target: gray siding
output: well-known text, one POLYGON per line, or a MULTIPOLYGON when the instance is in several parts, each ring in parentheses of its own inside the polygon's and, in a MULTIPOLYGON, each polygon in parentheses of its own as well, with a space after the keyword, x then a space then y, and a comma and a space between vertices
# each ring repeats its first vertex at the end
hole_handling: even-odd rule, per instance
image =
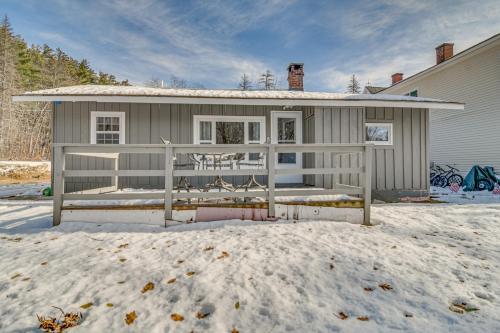
POLYGON ((393 124, 393 146, 375 146, 372 174, 372 188, 378 190, 428 190, 428 150, 429 141, 428 138, 428 121, 429 113, 427 109, 396 108, 366 108, 366 122, 388 122, 393 124))
MULTIPOLYGON (((364 123, 369 122, 388 122, 393 124, 393 146, 375 146, 373 157, 372 180, 372 188, 378 190, 428 190, 428 184, 428 115, 428 109, 390 108, 315 108, 315 142, 334 143, 365 143, 364 132, 364 123)), ((315 161, 317 167, 338 167, 359 166, 358 161, 359 156, 352 154, 348 157, 344 154, 341 158, 317 154, 315 161)), ((334 184, 335 178, 326 174, 325 176, 316 176, 314 185, 329 188, 334 184)), ((341 175, 338 180, 344 184, 358 185, 360 181, 357 175, 341 175)))
MULTIPOLYGON (((364 122, 393 122, 393 146, 376 146, 374 153, 372 187, 378 190, 419 190, 428 188, 428 151, 429 139, 428 128, 429 114, 427 109, 391 108, 330 108, 318 107, 314 108, 294 108, 303 112, 303 143, 364 143, 364 122)), ((274 106, 189 105, 175 104, 143 104, 127 103, 63 102, 54 104, 54 143, 90 143, 90 111, 118 111, 125 112, 125 142, 130 144, 137 143, 161 143, 161 137, 176 143, 193 143, 193 115, 219 115, 266 116, 266 134, 270 137, 270 111, 279 110, 274 106)), ((164 161, 161 155, 126 154, 120 157, 119 169, 164 169, 164 161)), ((334 157, 323 154, 304 154, 303 162, 305 167, 358 166, 359 155, 334 157)), ((100 158, 67 156, 67 169, 112 169, 111 161, 100 158)), ((105 177, 88 177, 86 178, 67 178, 66 183, 66 191, 75 191, 106 186, 110 186, 110 179, 105 177)), ((148 188, 163 188, 163 177, 120 177, 120 187, 148 188)), ((306 184, 330 188, 336 180, 330 175, 323 176, 306 176, 304 180, 306 184)), ((340 183, 358 185, 360 181, 358 175, 340 175, 339 179, 340 183)), ((235 184, 243 182, 245 177, 229 177, 229 181, 235 184)), ((206 182, 210 179, 206 178, 199 181, 206 182)))
MULTIPOLYGON (((364 108, 360 107, 356 108, 337 108, 319 107, 315 109, 315 142, 320 143, 359 143, 363 142, 364 108)), ((315 163, 316 167, 341 167, 358 166, 359 154, 353 154, 337 156, 333 156, 325 153, 326 154, 316 154, 315 163)), ((315 177, 315 185, 321 187, 331 188, 336 181, 332 175, 319 175, 315 177)), ((345 184, 359 185, 359 176, 346 174, 339 177, 338 182, 345 184)))
MULTIPOLYGON (((279 111, 280 107, 272 106, 243 106, 219 105, 154 104, 124 103, 69 102, 63 102, 54 104, 54 143, 90 143, 90 111, 118 111, 125 112, 125 143, 129 144, 140 143, 161 143, 161 137, 174 143, 193 143, 193 115, 266 116, 266 135, 270 137, 270 111, 279 111)), ((164 162, 161 155, 128 154, 120 156, 119 165, 120 169, 164 169, 164 162)), ((111 161, 101 158, 73 156, 67 156, 67 169, 111 169, 111 161)), ((105 177, 89 177, 85 178, 66 178, 66 191, 75 191, 106 186, 110 186, 110 179, 105 177)), ((120 177, 119 187, 150 188, 163 188, 163 177, 120 177)), ((245 178, 240 176, 227 179, 234 184, 242 183, 245 178)), ((312 112, 310 108, 293 108, 295 110, 312 112)), ((304 130, 304 136, 309 135, 304 130)), ((209 179, 201 179, 205 182, 209 179)))

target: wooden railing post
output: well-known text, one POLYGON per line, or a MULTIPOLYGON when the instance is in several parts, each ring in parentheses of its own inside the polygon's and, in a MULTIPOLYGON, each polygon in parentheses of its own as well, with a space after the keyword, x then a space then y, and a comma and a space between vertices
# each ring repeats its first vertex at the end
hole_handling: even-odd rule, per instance
POLYGON ((275 217, 275 158, 276 160, 275 151, 275 144, 269 144, 268 147, 268 204, 268 217, 273 218, 275 217))
POLYGON ((65 156, 63 146, 53 146, 53 161, 54 175, 53 202, 53 226, 58 226, 61 222, 61 215, 63 203, 64 185, 65 156))
POLYGON ((174 154, 172 145, 168 142, 166 142, 165 149, 165 192, 164 205, 165 213, 164 218, 165 216, 165 221, 172 220, 172 211, 173 197, 172 193, 173 189, 173 171, 174 167, 173 162, 174 154))
POLYGON ((372 167, 373 145, 366 145, 364 153, 364 170, 365 174, 364 181, 364 216, 363 225, 371 225, 370 220, 371 195, 371 191, 372 191, 371 187, 372 167))
MULTIPOLYGON (((114 191, 116 191, 118 190, 119 180, 119 176, 117 175, 111 177, 111 186, 113 187, 114 191)), ((116 158, 113 158, 113 169, 114 171, 118 171, 119 169, 119 154, 118 152, 116 158)))

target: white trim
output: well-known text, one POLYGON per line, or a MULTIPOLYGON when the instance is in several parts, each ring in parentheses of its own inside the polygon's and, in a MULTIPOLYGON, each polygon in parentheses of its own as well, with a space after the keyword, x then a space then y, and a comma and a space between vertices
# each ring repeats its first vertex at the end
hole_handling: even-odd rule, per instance
POLYGON ((334 99, 283 99, 261 98, 224 98, 192 97, 141 96, 104 96, 82 95, 75 96, 61 95, 20 95, 12 97, 14 102, 54 102, 58 101, 77 102, 82 101, 105 102, 140 103, 157 103, 180 104, 211 105, 229 105, 296 106, 316 106, 333 107, 337 106, 342 107, 391 107, 412 108, 464 110, 464 104, 456 102, 406 101, 397 100, 357 99, 350 100, 334 99))
MULTIPOLYGON (((301 111, 271 111, 271 143, 276 144, 278 143, 277 122, 278 118, 295 118, 296 122, 296 142, 293 144, 302 144, 303 139, 302 134, 303 128, 302 124, 303 112, 301 111)), ((292 164, 286 164, 278 163, 278 159, 279 151, 275 158, 275 163, 276 169, 290 169, 301 168, 303 167, 302 160, 302 153, 296 151, 296 163, 292 164)), ((277 175, 276 178, 277 183, 303 183, 303 174, 293 174, 291 175, 277 175)))
POLYGON ((390 122, 374 122, 370 123, 365 123, 364 138, 366 138, 366 130, 368 126, 387 127, 389 130, 389 134, 388 141, 366 141, 365 139, 365 143, 369 144, 382 145, 388 145, 392 146, 393 144, 393 124, 390 122))
POLYGON ((96 117, 119 117, 120 121, 119 126, 119 144, 125 144, 125 112, 101 111, 90 111, 90 122, 91 126, 90 135, 90 144, 96 144, 96 117))
MULTIPOLYGON (((244 125, 244 143, 245 145, 258 143, 262 144, 266 142, 266 116, 234 116, 212 115, 193 115, 193 143, 196 144, 204 143, 209 144, 216 144, 216 122, 242 122, 244 125), (260 138, 259 142, 254 141, 250 142, 248 135, 249 135, 248 126, 249 122, 256 122, 260 123, 260 138), (212 122, 211 131, 211 142, 207 142, 210 140, 204 140, 200 143, 200 122, 212 122)), ((245 157, 244 161, 249 161, 248 153, 245 153, 245 157)))

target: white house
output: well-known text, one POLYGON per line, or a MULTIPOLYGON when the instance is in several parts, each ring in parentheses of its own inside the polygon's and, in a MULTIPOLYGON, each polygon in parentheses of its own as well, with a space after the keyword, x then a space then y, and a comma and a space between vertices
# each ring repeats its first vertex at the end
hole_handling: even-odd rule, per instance
POLYGON ((453 165, 460 170, 462 174, 466 174, 473 165, 492 166, 500 172, 500 33, 455 55, 453 53, 453 43, 444 43, 436 48, 436 64, 416 74, 404 79, 402 73, 393 74, 391 86, 375 93, 380 94, 393 94, 424 97, 459 101, 465 103, 465 110, 430 110, 430 160, 442 165, 448 164, 453 165))

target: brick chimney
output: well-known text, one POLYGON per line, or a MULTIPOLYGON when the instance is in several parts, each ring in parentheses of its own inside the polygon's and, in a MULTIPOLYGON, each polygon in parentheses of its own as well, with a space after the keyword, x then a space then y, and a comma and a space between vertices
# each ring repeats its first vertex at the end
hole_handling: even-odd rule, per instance
POLYGON ((288 66, 288 79, 289 90, 300 91, 304 91, 303 84, 304 68, 304 64, 302 63, 290 63, 288 66))
POLYGON ((436 65, 441 63, 447 60, 452 57, 453 57, 453 48, 454 44, 452 43, 444 43, 436 47, 436 65))
POLYGON ((391 75, 392 79, 392 85, 393 85, 403 80, 403 73, 395 73, 391 75))

